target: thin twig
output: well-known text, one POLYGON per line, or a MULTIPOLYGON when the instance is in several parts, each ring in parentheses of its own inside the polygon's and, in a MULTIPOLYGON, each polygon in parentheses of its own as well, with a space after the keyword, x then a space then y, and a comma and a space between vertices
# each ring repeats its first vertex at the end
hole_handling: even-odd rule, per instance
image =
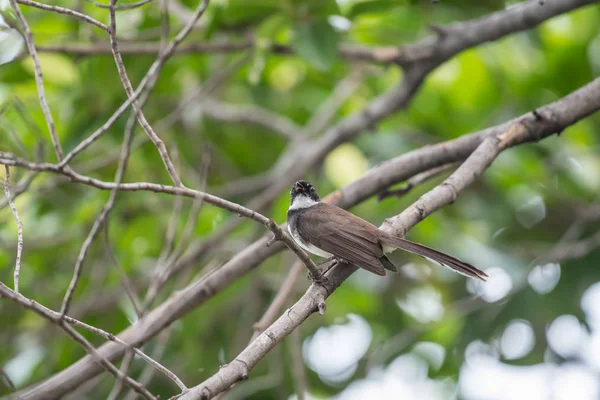
POLYGON ((253 105, 237 105, 221 102, 213 99, 207 98, 200 103, 202 113, 217 120, 242 124, 251 124, 266 128, 288 139, 298 137, 301 130, 294 122, 287 118, 257 106, 253 105))
MULTIPOLYGON (((152 87, 156 81, 159 73, 166 62, 173 54, 181 42, 190 32, 207 7, 207 0, 203 0, 195 11, 190 20, 178 34, 162 51, 159 46, 153 54, 159 53, 157 58, 148 70, 135 91, 131 94, 127 93, 128 98, 113 114, 104 124, 67 154, 60 166, 65 166, 71 159, 84 150, 106 133, 111 126, 140 95, 143 90, 149 90, 148 87, 152 87)), ((140 103, 145 102, 140 99, 140 103)))
POLYGON ((71 169, 62 169, 57 164, 43 163, 34 163, 23 160, 9 153, 0 152, 0 164, 20 166, 37 171, 50 171, 69 176, 73 181, 82 183, 102 189, 109 190, 116 188, 122 191, 149 191, 202 199, 209 203, 254 220, 266 226, 273 234, 273 238, 267 242, 268 247, 276 241, 281 241, 301 259, 310 272, 314 280, 318 281, 320 277, 320 272, 308 255, 298 246, 296 242, 271 219, 255 211, 219 197, 185 187, 178 187, 142 182, 136 183, 116 184, 81 175, 71 169))
POLYGON ((40 62, 35 46, 31 30, 16 0, 9 0, 21 25, 24 32, 24 37, 26 44, 34 65, 34 73, 40 104, 42 108, 45 119, 48 126, 54 149, 59 161, 63 159, 63 153, 62 149, 48 103, 46 98, 40 62))
POLYGON ((280 286, 274 298, 261 318, 253 326, 254 331, 250 341, 251 342, 269 326, 270 326, 277 317, 287 301, 293 292, 295 285, 303 270, 303 266, 301 262, 295 262, 289 271, 284 281, 280 286))
MULTIPOLYGON (((0 297, 6 297, 34 311, 43 317, 56 324, 61 323, 61 319, 68 324, 84 329, 133 351, 138 356, 168 377, 183 391, 186 387, 177 376, 165 367, 147 355, 141 350, 120 339, 118 336, 98 328, 85 323, 69 316, 63 316, 61 313, 53 311, 37 302, 11 290, 0 281, 0 297)), ((61 326, 67 326, 62 323, 61 326)))
MULTIPOLYGON (((127 376, 129 369, 134 358, 134 352, 130 351, 126 351, 126 352, 121 363, 120 370, 122 376, 127 376)), ((112 390, 106 400, 116 400, 121 390, 124 383, 124 379, 120 378, 116 380, 112 390)), ((142 385, 146 385, 147 383, 140 382, 142 385)))
MULTIPOLYGON (((7 385, 12 392, 16 392, 16 388, 10 377, 1 367, 0 370, 0 376, 5 384, 7 385)), ((18 400, 21 397, 17 397, 18 400)))
POLYGON ((141 313, 140 305, 140 301, 135 292, 133 285, 128 277, 126 272, 123 268, 121 264, 118 260, 110 242, 109 235, 109 226, 108 219, 105 223, 104 232, 104 241, 106 252, 109 257, 119 272, 121 280, 122 285, 125 291, 126 295, 130 301, 138 318, 140 317, 141 313))
POLYGON ((387 189, 381 192, 377 197, 378 201, 382 200, 389 197, 394 196, 399 198, 402 197, 412 190, 416 186, 420 185, 428 180, 433 178, 450 169, 453 169, 460 165, 459 163, 450 163, 437 167, 433 168, 429 170, 416 175, 408 179, 402 187, 395 189, 387 189))
POLYGON ((48 11, 52 11, 57 13, 69 15, 82 20, 98 27, 103 30, 107 32, 109 31, 109 27, 106 25, 87 15, 74 10, 58 6, 49 5, 41 3, 31 0, 16 0, 18 3, 48 11))
POLYGON ((73 276, 63 300, 61 308, 61 315, 67 314, 73 294, 77 286, 82 270, 82 266, 90 246, 108 217, 108 216, 114 205, 119 187, 126 169, 130 154, 131 139, 133 134, 132 130, 126 130, 123 142, 119 164, 115 176, 115 187, 111 191, 109 198, 107 202, 96 219, 90 231, 83 244, 76 262, 73 276))
MULTIPOLYGON (((380 64, 393 64, 402 50, 395 46, 368 47, 349 44, 342 44, 337 51, 341 57, 352 62, 370 62, 380 64)), ((220 41, 196 42, 185 43, 175 51, 174 55, 201 54, 226 54, 253 50, 257 47, 253 41, 244 41, 222 40, 220 41)), ((40 52, 50 52, 63 53, 81 56, 94 56, 111 54, 110 46, 102 42, 92 43, 71 43, 51 44, 38 47, 40 52)), ((160 50, 161 46, 159 42, 137 42, 133 43, 123 43, 120 47, 122 54, 155 54, 160 50)), ((291 47, 273 44, 265 50, 275 54, 288 55, 295 54, 291 47)))
MULTIPOLYGON (((200 212, 204 203, 203 199, 195 198, 181 238, 175 250, 170 254, 166 260, 160 257, 154 272, 152 281, 148 289, 144 303, 145 309, 151 308, 154 300, 162 286, 167 280, 171 274, 171 270, 188 246, 200 212)), ((209 151, 205 151, 202 160, 200 167, 200 176, 199 187, 203 191, 207 183, 211 158, 209 151)))
MULTIPOLYGON (((128 76, 119 50, 119 46, 117 38, 115 6, 117 0, 110 0, 110 30, 109 35, 114 59, 118 70, 119 76, 127 94, 128 98, 133 99, 132 104, 136 114, 138 121, 150 139, 156 147, 167 170, 174 184, 181 188, 183 185, 171 160, 163 140, 159 137, 150 125, 145 117, 139 104, 134 97, 134 90, 128 76)), ((208 1, 206 0, 202 3, 208 5, 208 1)))
POLYGON ((19 293, 19 279, 21 263, 22 252, 24 244, 23 239, 23 226, 18 214, 17 210, 12 200, 9 188, 10 178, 10 171, 9 167, 5 164, 5 169, 4 192, 6 199, 13 214, 15 218, 17 224, 18 232, 17 253, 14 274, 14 289, 16 293, 19 293))
MULTIPOLYGON (((116 5, 115 8, 117 10, 129 9, 133 9, 144 5, 154 0, 142 0, 133 3, 116 5)), ((111 5, 107 5, 99 3, 93 0, 87 0, 85 1, 95 6, 100 8, 109 9, 111 5)))
MULTIPOLYGON (((167 329, 160 334, 152 353, 152 358, 157 360, 161 359, 166 349, 172 330, 173 329, 167 329)), ((144 369, 142 373, 139 378, 139 382, 146 385, 150 382, 156 370, 147 365, 144 369)), ((134 391, 130 390, 124 400, 135 400, 136 395, 134 391)))
POLYGON ((327 127, 330 121, 345 102, 361 85, 365 72, 365 68, 358 67, 354 67, 345 77, 338 82, 328 98, 322 103, 306 125, 302 134, 308 137, 314 136, 327 127))
POLYGON ((26 192, 30 185, 33 181, 38 175, 38 173, 31 171, 12 189, 14 189, 10 199, 6 199, 0 202, 0 210, 9 205, 9 200, 13 201, 22 194, 26 192))
MULTIPOLYGON (((31 299, 29 299, 18 293, 9 289, 7 286, 0 282, 0 297, 5 297, 20 305, 30 309, 42 317, 57 325, 62 329, 77 342, 98 362, 110 373, 118 379, 124 379, 125 383, 139 394, 148 399, 156 400, 157 398, 150 393, 143 385, 128 377, 124 377, 116 367, 105 358, 100 356, 92 345, 85 338, 69 325, 65 324, 64 322, 85 328, 95 333, 100 332, 107 338, 112 337, 110 340, 118 340, 115 336, 88 325, 69 317, 63 319, 61 315, 45 307, 31 299)), ((121 343, 129 347, 129 346, 125 342, 121 343)), ((145 358, 150 358, 144 354, 145 358)), ((139 355, 143 354, 140 350, 139 355)))

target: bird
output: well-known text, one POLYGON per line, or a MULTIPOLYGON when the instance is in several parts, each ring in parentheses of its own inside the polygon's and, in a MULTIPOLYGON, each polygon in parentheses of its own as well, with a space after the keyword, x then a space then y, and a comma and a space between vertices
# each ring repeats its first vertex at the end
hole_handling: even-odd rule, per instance
POLYGON ((399 249, 415 254, 447 267, 465 276, 485 281, 488 276, 485 272, 468 263, 444 253, 384 231, 367 221, 341 208, 321 201, 314 186, 304 180, 297 180, 290 190, 290 203, 287 214, 288 231, 295 242, 303 249, 318 256, 356 265, 368 271, 384 277, 387 271, 398 272, 398 268, 385 255, 399 249))

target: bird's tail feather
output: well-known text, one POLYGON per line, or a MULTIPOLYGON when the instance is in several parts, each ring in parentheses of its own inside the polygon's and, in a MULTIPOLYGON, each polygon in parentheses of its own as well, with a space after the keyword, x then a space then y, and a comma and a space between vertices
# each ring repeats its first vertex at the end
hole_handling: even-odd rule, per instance
POLYGON ((381 239, 383 243, 393 247, 398 248, 423 257, 450 268, 463 275, 485 281, 488 276, 486 273, 470 264, 449 255, 420 244, 412 242, 403 238, 390 235, 381 239))

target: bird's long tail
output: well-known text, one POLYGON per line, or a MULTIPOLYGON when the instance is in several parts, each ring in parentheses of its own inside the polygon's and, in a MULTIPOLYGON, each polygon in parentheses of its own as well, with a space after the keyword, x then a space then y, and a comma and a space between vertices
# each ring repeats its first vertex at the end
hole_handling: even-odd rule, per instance
POLYGON ((450 268, 463 275, 485 281, 488 276, 486 273, 470 264, 449 255, 420 244, 398 237, 391 235, 381 239, 383 243, 391 247, 398 248, 423 257, 450 268))

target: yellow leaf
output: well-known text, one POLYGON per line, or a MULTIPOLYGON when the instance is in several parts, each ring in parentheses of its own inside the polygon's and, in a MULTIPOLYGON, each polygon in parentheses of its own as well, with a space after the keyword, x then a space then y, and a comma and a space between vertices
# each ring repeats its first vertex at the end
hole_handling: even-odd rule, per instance
MULTIPOLYGON (((80 77, 78 69, 72 61, 67 57, 57 54, 38 54, 42 71, 43 78, 46 83, 63 86, 80 84, 80 77)), ((34 64, 30 57, 23 61, 23 66, 34 75, 34 64)))
POLYGON ((334 183, 337 187, 341 187, 357 179, 367 171, 368 167, 368 163, 363 153, 357 147, 352 144, 343 144, 329 154, 325 160, 325 173, 329 180, 334 183))

